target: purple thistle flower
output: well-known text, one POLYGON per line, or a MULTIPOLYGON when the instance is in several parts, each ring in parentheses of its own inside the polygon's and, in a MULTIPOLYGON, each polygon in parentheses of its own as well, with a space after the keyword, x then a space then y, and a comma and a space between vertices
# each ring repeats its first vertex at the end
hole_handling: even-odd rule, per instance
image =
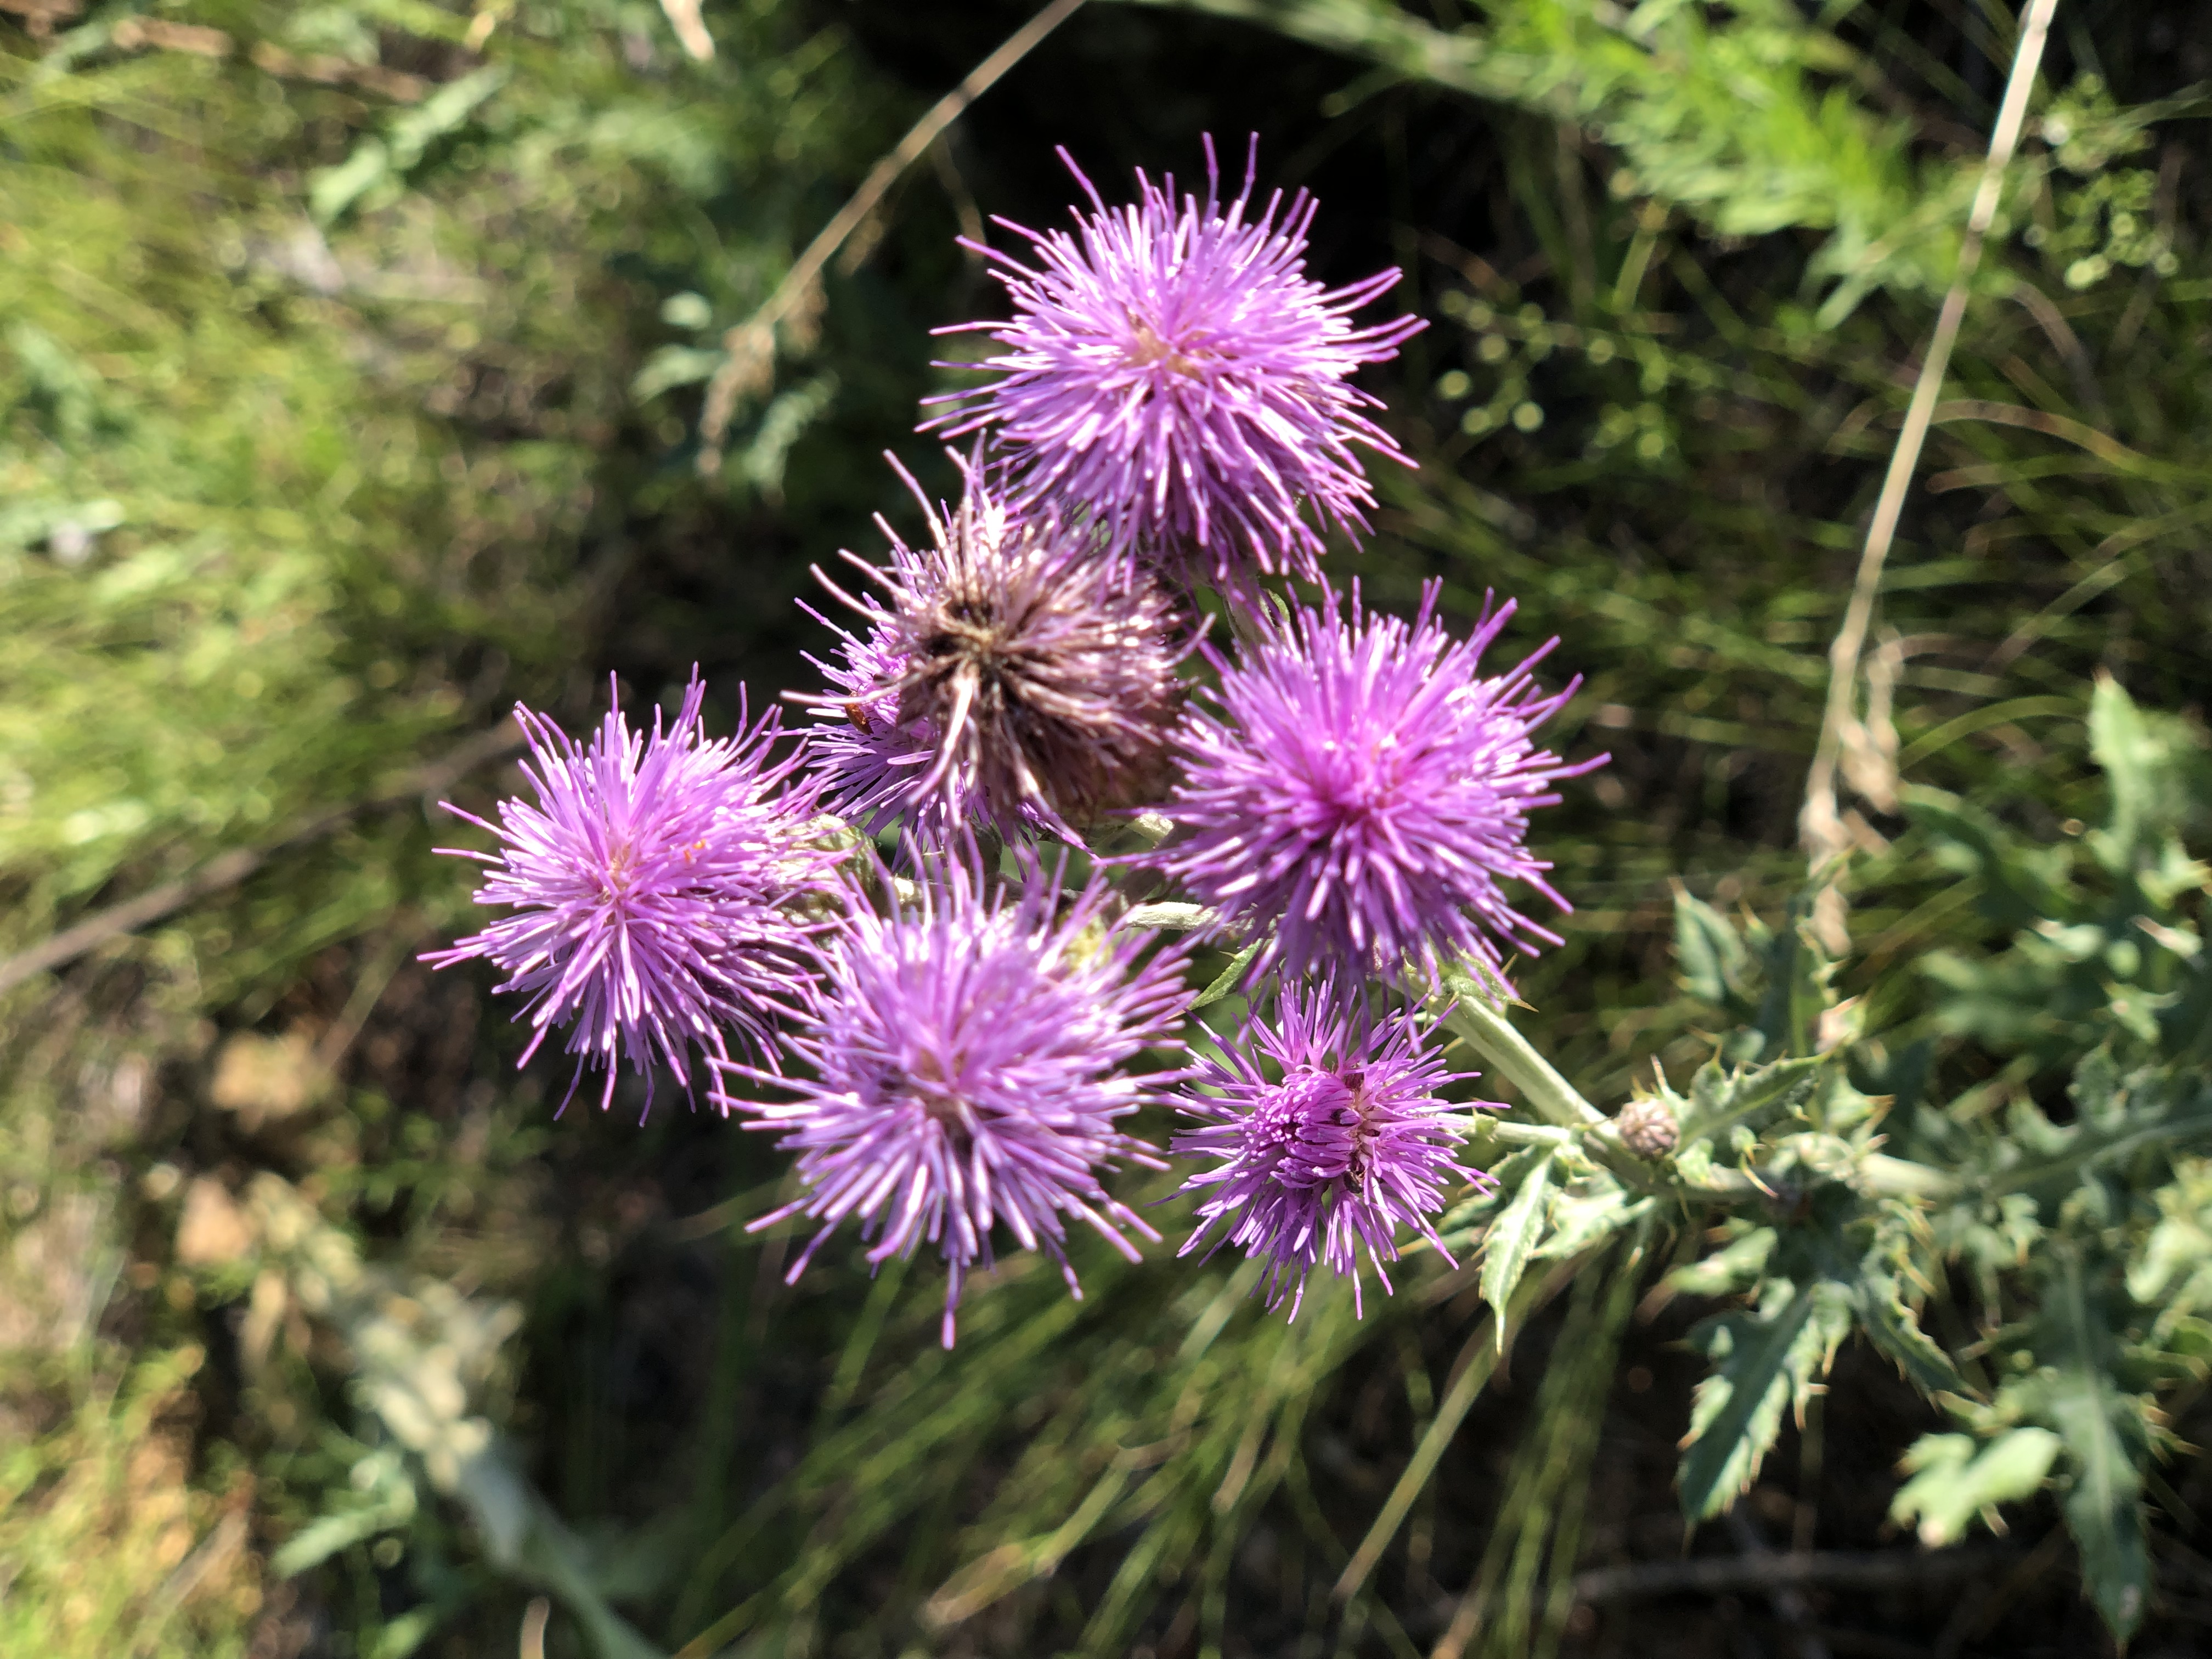
POLYGON ((1211 1249, 1230 1243, 1268 1263, 1264 1288, 1270 1310, 1289 1294, 1295 1320, 1310 1274, 1317 1264, 1352 1280, 1356 1312, 1362 1312, 1359 1253, 1364 1249, 1388 1294, 1392 1289, 1384 1264, 1397 1258, 1397 1230, 1408 1226, 1453 1265, 1428 1217, 1443 1208, 1446 1183, 1454 1179, 1487 1185, 1490 1178, 1455 1161, 1454 1146, 1471 1126, 1463 1114, 1438 1097, 1443 1088, 1474 1074, 1452 1072, 1425 1046, 1414 1010, 1406 1009, 1376 1024, 1343 1007, 1332 981, 1283 986, 1273 1024, 1255 1020, 1249 1029, 1258 1049, 1281 1073, 1276 1082, 1246 1053, 1228 1051, 1229 1064, 1203 1057, 1196 1080, 1212 1094, 1187 1096, 1180 1109, 1206 1124, 1172 1140, 1176 1155, 1219 1160, 1184 1183, 1183 1190, 1208 1194, 1198 1208, 1200 1224, 1178 1254, 1196 1251, 1218 1225, 1211 1249))
POLYGON ((608 1073, 601 1107, 610 1104, 620 1057, 645 1074, 656 1057, 689 1089, 689 1045, 726 1059, 730 1037, 771 1055, 774 1021, 806 993, 811 938, 820 927, 796 914, 793 901, 826 890, 833 853, 809 842, 816 786, 791 784, 798 757, 771 758, 779 732, 774 712, 732 739, 707 740, 700 729, 704 687, 695 672, 673 724, 665 730, 657 708, 650 734, 629 730, 618 708, 611 710, 586 748, 568 738, 548 717, 517 705, 531 757, 521 763, 537 801, 502 800, 495 825, 448 804, 446 808, 489 832, 501 843, 497 855, 441 848, 491 866, 475 902, 514 912, 424 959, 439 968, 483 957, 507 975, 495 990, 523 994, 534 1033, 521 1059, 526 1064, 556 1024, 571 1026, 567 1051, 608 1073))
MULTIPOLYGON (((798 1214, 823 1224, 789 1271, 794 1280, 841 1222, 859 1217, 872 1265, 932 1243, 950 1267, 942 1340, 950 1347, 964 1278, 975 1264, 991 1265, 994 1224, 1060 1262, 1072 1292, 1081 1293, 1064 1252, 1065 1217, 1085 1222, 1133 1261, 1139 1255, 1123 1231, 1158 1236, 1103 1189, 1098 1176, 1117 1159, 1163 1167, 1116 1125, 1183 1074, 1125 1075, 1123 1069, 1142 1049, 1170 1038, 1188 1000, 1181 945, 1141 959, 1153 936, 1107 926, 1107 890, 1095 876, 1057 915, 1060 871, 1031 867, 1018 896, 988 890, 971 848, 945 861, 941 881, 883 915, 854 889, 848 923, 823 941, 825 975, 810 1027, 785 1039, 811 1074, 789 1103, 728 1102, 796 1151, 805 1195, 754 1224, 760 1228, 798 1214)), ((764 1073, 732 1063, 726 1074, 774 1082, 764 1073)))
POLYGON ((1570 908, 1524 845, 1528 812, 1559 800, 1550 786, 1603 763, 1603 757, 1571 765, 1534 746, 1529 733, 1573 696, 1580 680, 1547 697, 1531 676, 1555 640, 1503 675, 1482 678, 1479 659, 1515 611, 1511 601, 1486 616, 1468 640, 1455 642, 1433 619, 1440 585, 1428 584, 1414 622, 1363 611, 1355 585, 1348 617, 1333 590, 1322 606, 1263 620, 1243 662, 1220 667, 1219 716, 1192 708, 1178 732, 1187 775, 1163 814, 1192 831, 1150 860, 1234 927, 1274 930, 1255 963, 1295 978, 1315 969, 1341 973, 1349 983, 1415 961, 1432 975, 1452 956, 1503 988, 1501 945, 1531 951, 1559 939, 1512 908, 1499 882, 1522 880, 1564 911, 1570 908))
POLYGON ((980 246, 1013 299, 1012 322, 969 325, 1007 349, 981 365, 1003 373, 992 386, 937 399, 952 406, 927 424, 954 435, 992 427, 1011 454, 1024 504, 1048 500, 1093 514, 1117 547, 1140 543, 1169 557, 1198 556, 1224 586, 1249 587, 1254 569, 1315 578, 1328 525, 1357 534, 1375 501, 1352 446, 1410 466, 1393 439, 1359 410, 1381 405, 1348 383, 1358 365, 1387 360, 1424 323, 1413 317, 1356 328, 1350 314, 1387 292, 1400 277, 1395 268, 1334 291, 1305 276, 1306 238, 1316 206, 1304 191, 1285 203, 1278 191, 1256 219, 1247 220, 1256 167, 1255 136, 1243 192, 1223 210, 1217 159, 1207 137, 1208 196, 1176 204, 1172 175, 1156 185, 1139 170, 1138 204, 1110 210, 1064 149, 1059 153, 1091 199, 1092 214, 1075 213, 1080 236, 999 222, 1033 244, 1036 266, 980 246))
POLYGON ((1109 811, 1154 799, 1167 786, 1170 732, 1181 703, 1182 616, 1159 582, 1129 560, 1103 556, 1091 534, 1011 512, 974 465, 963 463, 967 492, 957 513, 933 512, 910 476, 907 481, 927 512, 934 545, 912 550, 890 531, 891 567, 878 571, 847 555, 886 592, 884 600, 855 599, 817 576, 866 620, 865 636, 841 630, 842 668, 823 666, 836 692, 802 697, 824 722, 809 733, 831 803, 868 824, 900 812, 918 843, 939 847, 963 823, 988 824, 1006 836, 1043 830, 1069 840, 1109 811))

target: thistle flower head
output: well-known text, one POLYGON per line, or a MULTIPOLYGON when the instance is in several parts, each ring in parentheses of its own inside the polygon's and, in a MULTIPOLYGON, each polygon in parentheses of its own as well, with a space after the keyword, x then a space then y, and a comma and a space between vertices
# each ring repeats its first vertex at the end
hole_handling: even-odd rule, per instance
POLYGON ((1028 518, 1011 511, 975 466, 966 465, 966 495, 957 513, 929 512, 933 545, 915 550, 893 534, 890 568, 870 572, 884 595, 863 600, 835 591, 863 616, 866 635, 846 633, 836 695, 805 698, 830 717, 814 747, 831 799, 875 821, 900 811, 924 844, 936 844, 963 822, 987 823, 1005 836, 1043 828, 1070 840, 1106 811, 1148 800, 1165 787, 1170 732, 1180 703, 1181 619, 1166 591, 1131 561, 1103 555, 1094 538, 1048 516, 1028 518))
POLYGON ((1224 208, 1217 160, 1207 139, 1208 194, 1176 198, 1172 175, 1156 184, 1139 171, 1138 203, 1110 209, 1064 150, 1060 154, 1092 204, 1073 234, 1006 225, 1033 245, 1034 267, 998 250, 981 249, 1012 297, 1015 316, 1005 325, 975 324, 1005 349, 981 363, 1002 377, 984 389, 953 395, 929 424, 953 434, 990 428, 1010 454, 1021 501, 1052 501, 1091 512, 1118 547, 1140 543, 1160 553, 1194 559, 1232 589, 1278 568, 1313 578, 1328 526, 1358 533, 1374 500, 1353 446, 1410 465, 1392 439, 1361 411, 1378 404, 1349 384, 1360 364, 1387 360, 1423 323, 1410 317, 1360 328, 1350 318, 1399 280, 1395 269, 1333 290, 1304 274, 1313 199, 1276 193, 1251 217, 1256 138, 1243 191, 1224 208))
POLYGON ((621 1058, 645 1073, 656 1058, 688 1089, 690 1046, 726 1059, 731 1041, 770 1055, 774 1022, 805 993, 812 925, 798 914, 793 900, 826 887, 830 854, 810 843, 815 788, 792 781, 797 757, 771 756, 779 732, 774 712, 731 739, 707 739, 700 724, 704 688, 695 672, 673 723, 665 728, 657 709, 650 732, 631 731, 618 708, 611 710, 587 745, 578 745, 545 716, 519 705, 515 713, 530 749, 522 768, 535 799, 502 800, 496 825, 448 805, 447 808, 498 838, 497 855, 442 848, 490 866, 475 901, 513 912, 425 960, 440 968, 482 957, 506 975, 496 991, 523 994, 533 1035, 522 1057, 526 1063, 556 1025, 570 1027, 567 1051, 608 1073, 601 1106, 610 1103, 621 1058))
POLYGON ((1406 1226, 1443 1253, 1430 1217, 1442 1208, 1448 1182, 1489 1179, 1455 1160, 1453 1149, 1469 1127, 1463 1115, 1438 1097, 1441 1090, 1473 1074, 1451 1072, 1424 1043, 1415 1013, 1410 1008, 1375 1022, 1344 1009, 1333 984, 1283 986, 1273 1022, 1255 1021, 1250 1029, 1259 1053, 1280 1075, 1273 1080, 1251 1054, 1231 1049, 1226 1063, 1202 1058, 1195 1081, 1209 1093, 1187 1095, 1179 1106, 1204 1126, 1174 1138, 1174 1153, 1217 1162, 1184 1183, 1183 1190, 1203 1194, 1197 1227, 1180 1254, 1228 1243, 1268 1263, 1263 1287, 1271 1310, 1289 1295, 1295 1319, 1310 1273, 1320 1264, 1353 1282, 1356 1310, 1361 1302, 1360 1255, 1364 1250, 1387 1293, 1392 1289, 1384 1263, 1396 1259, 1398 1230, 1406 1226))
MULTIPOLYGON (((1072 1291, 1081 1294, 1064 1251, 1066 1218, 1089 1224, 1133 1261, 1138 1254, 1124 1234, 1158 1237, 1100 1183, 1116 1159, 1159 1165, 1117 1125, 1181 1073, 1133 1077, 1123 1070, 1144 1048, 1171 1036, 1188 999, 1178 948, 1142 959, 1152 936, 1106 926, 1106 890, 1095 878, 1060 911, 1060 872, 1032 866, 1017 895, 990 891, 970 849, 908 902, 880 915, 854 890, 848 923, 824 942, 824 981, 806 1027, 786 1038, 806 1074, 787 1103, 731 1102, 795 1152, 805 1194, 756 1226, 800 1214, 822 1224, 790 1271, 795 1279, 826 1237, 848 1218, 859 1218, 872 1264, 910 1254, 927 1241, 950 1268, 942 1338, 950 1347, 963 1279, 975 1264, 992 1264, 994 1226, 1060 1261, 1072 1291)), ((730 1066, 726 1079, 765 1077, 750 1067, 730 1066)))
POLYGON ((1571 765, 1534 746, 1530 732, 1571 696, 1579 682, 1546 696, 1531 676, 1549 644, 1504 674, 1483 678, 1479 659, 1514 611, 1510 601, 1489 615, 1468 640, 1455 642, 1433 619, 1438 586, 1429 585, 1414 622, 1363 611, 1356 586, 1347 611, 1332 591, 1321 606, 1261 623, 1255 641, 1237 665, 1222 665, 1218 714, 1192 708, 1178 730, 1186 778, 1162 812, 1192 832, 1152 860, 1234 927, 1273 930, 1256 963, 1294 977, 1315 969, 1340 971, 1347 983, 1414 961, 1433 975, 1445 957, 1463 957, 1477 972, 1502 985, 1502 947, 1531 950, 1559 939, 1513 908, 1501 884, 1516 878, 1567 910, 1524 842, 1529 811, 1558 801, 1552 785, 1601 763, 1602 757, 1571 765))

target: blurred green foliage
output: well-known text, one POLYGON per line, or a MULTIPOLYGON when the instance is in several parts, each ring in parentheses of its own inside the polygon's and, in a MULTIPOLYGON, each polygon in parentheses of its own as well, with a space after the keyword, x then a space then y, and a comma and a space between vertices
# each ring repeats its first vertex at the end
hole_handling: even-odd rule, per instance
POLYGON ((1408 307, 1436 320, 1382 390, 1421 472, 1391 479, 1382 536, 1353 565, 1387 602, 1435 575, 1470 616, 1492 588, 1522 599, 1513 633, 1588 677, 1554 740, 1614 758, 1552 827, 1568 942, 1520 971, 1520 1028, 1589 1101, 1661 1103, 1680 1139, 1653 1161, 1493 1077, 1517 1107, 1478 1149, 1502 1186, 1450 1218, 1458 1270, 1419 1267, 1364 1320, 1319 1293, 1294 1326, 1262 1315, 1234 1265, 1079 1255, 1085 1301, 1022 1258, 980 1285, 948 1355, 922 1278, 836 1256, 783 1291, 787 1239, 740 1231, 778 1200, 776 1161, 713 1121, 549 1121, 566 1074, 507 1072, 517 1045, 459 975, 433 982, 410 959, 465 913, 466 873, 432 859, 427 781, 480 804, 499 787, 482 734, 517 695, 580 718, 614 664, 649 698, 698 659, 765 690, 793 675, 803 565, 866 532, 930 372, 925 326, 982 302, 951 233, 981 222, 957 143, 932 153, 779 336, 776 378, 741 390, 718 474, 697 468, 700 400, 739 328, 924 100, 868 58, 869 9, 746 0, 703 10, 712 58, 684 46, 685 7, 629 0, 25 4, 0 26, 0 957, 246 852, 249 869, 0 994, 0 1646, 64 1654, 503 1652, 544 1595, 549 1653, 1539 1653, 1613 1638, 1577 1624, 1577 1565, 1637 1555, 1602 1484, 1632 1463, 1698 1520, 1789 1465, 1823 1537, 1866 1543, 1886 1515, 1942 1545, 2007 1513, 2068 1546, 2106 1626, 2185 1638, 2199 1477, 2178 1462, 2212 1376, 2212 997, 2205 954, 2208 338, 2202 64, 2128 8, 2067 7, 1882 597, 1858 751, 1848 947, 1809 924, 1794 821, 1856 544, 1954 249, 2010 42, 2001 8, 1931 21, 1908 8, 1238 0, 1088 9, 1083 72, 1224 18, 1306 44, 1338 85, 1294 164, 1339 149, 1376 173, 1408 307), (1820 1506, 1855 1337, 1918 1392, 1868 1438, 1879 1501, 1856 1532, 1820 1506), (1688 1340, 1655 1461, 1620 1428, 1623 1364, 1665 1367, 1648 1327, 1688 1340), (1431 185, 1483 211, 1430 215, 1431 185))
MULTIPOLYGON (((0 674, 0 957, 33 945, 107 903, 215 874, 206 899, 106 938, 61 981, 38 976, 0 1006, 9 1063, 0 1116, 12 1273, 0 1346, 76 1352, 113 1304, 125 1241, 161 1218, 183 1167, 274 1160, 373 1212, 457 1184, 448 1127, 414 1115, 404 1135, 380 1132, 397 1075, 364 1097, 347 1082, 349 1051, 409 955, 459 917, 466 890, 436 860, 422 790, 469 782, 438 757, 497 757, 475 740, 518 693, 544 705, 588 693, 615 592, 636 572, 637 526, 696 540, 722 507, 686 465, 685 441, 630 386, 690 313, 756 302, 837 186, 879 143, 835 37, 770 4, 720 19, 723 54, 695 64, 651 5, 493 5, 475 15, 422 4, 15 8, 0 43, 0 628, 10 642, 0 674), (218 1034, 279 1009, 290 1035, 260 1052, 218 1034), (325 1121, 282 1152, 240 1144, 301 1112, 325 1121), (295 988, 319 972, 351 978, 325 1007, 295 988), (211 1091, 228 1127, 210 1145, 192 1106, 211 1091)), ((112 1608, 144 1596, 141 1560, 87 1559, 100 1616, 62 1615, 21 1576, 9 1605, 52 1624, 50 1652, 117 1652, 112 1608)), ((757 491, 781 485, 796 424, 772 410, 746 421, 743 475, 757 491)), ((280 1470, 309 1460, 332 1400, 244 1437, 280 1470)), ((210 1270, 245 1247, 186 1202, 182 1232, 210 1270)), ((371 1619, 361 1650, 398 1655, 437 1621, 371 1619)), ((148 1314, 158 1329, 197 1328, 191 1284, 174 1278, 148 1314)), ((230 1627, 207 1626, 208 1652, 236 1650, 254 1598, 241 1591, 230 1627)), ((244 1288, 216 1273, 205 1292, 217 1307, 244 1288)), ((382 1597, 371 1572, 353 1588, 372 1616, 382 1597)))

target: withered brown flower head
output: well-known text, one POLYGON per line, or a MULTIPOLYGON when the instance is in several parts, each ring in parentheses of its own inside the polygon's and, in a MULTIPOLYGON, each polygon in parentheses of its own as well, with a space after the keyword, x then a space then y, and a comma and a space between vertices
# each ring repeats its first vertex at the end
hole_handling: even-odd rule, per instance
POLYGON ((1170 781, 1169 732, 1181 705, 1180 664, 1194 644, 1188 617, 1152 574, 1126 556, 1107 553, 1093 533, 1011 512, 975 465, 963 462, 967 492, 957 512, 929 511, 934 545, 916 550, 893 535, 890 568, 868 570, 884 592, 882 600, 842 598, 868 620, 866 653, 881 678, 860 697, 843 690, 837 703, 890 712, 885 736, 929 744, 930 759, 892 778, 879 766, 909 824, 988 823, 1005 835, 1038 828, 1070 838, 1110 811, 1161 799, 1170 781))

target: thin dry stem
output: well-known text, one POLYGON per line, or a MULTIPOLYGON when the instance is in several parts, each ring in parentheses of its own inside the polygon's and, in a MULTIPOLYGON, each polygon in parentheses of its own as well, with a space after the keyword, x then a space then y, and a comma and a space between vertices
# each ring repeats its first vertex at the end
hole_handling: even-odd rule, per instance
POLYGON ((980 64, 953 89, 938 101, 872 168, 850 199, 811 243, 769 299, 751 317, 725 332, 725 362, 708 384, 701 422, 700 474, 711 477, 721 467, 723 441, 741 398, 764 390, 773 377, 775 328, 794 316, 819 310, 822 273, 842 246, 874 212, 893 184, 978 97, 1079 9, 1085 0, 1054 0, 980 64))
MULTIPOLYGON (((1815 872, 1831 867, 1852 842, 1838 813, 1836 775, 1845 745, 1867 739, 1854 708, 1859 666, 1885 563, 1937 403, 1986 234, 1999 201, 2003 174, 2014 151, 2057 0, 2033 0, 2024 21, 1981 177, 1962 240, 1956 274, 1946 294, 1868 532, 1847 613, 1830 649, 1831 676, 1822 724, 1800 817, 1801 840, 1815 872)), ((1824 934, 1842 934, 1841 896, 1831 884, 1815 913, 1824 934)), ((1832 948, 1849 941, 1823 939, 1832 948)))

